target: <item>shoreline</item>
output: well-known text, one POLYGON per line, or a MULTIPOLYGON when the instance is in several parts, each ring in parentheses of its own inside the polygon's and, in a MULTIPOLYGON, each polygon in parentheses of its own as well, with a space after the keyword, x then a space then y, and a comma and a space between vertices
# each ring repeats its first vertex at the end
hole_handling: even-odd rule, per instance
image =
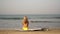
POLYGON ((53 30, 45 31, 25 31, 13 30, 0 30, 0 34, 60 34, 60 29, 51 29, 53 30))
POLYGON ((0 34, 60 34, 60 29, 51 29, 47 31, 26 31, 14 30, 0 30, 0 34))

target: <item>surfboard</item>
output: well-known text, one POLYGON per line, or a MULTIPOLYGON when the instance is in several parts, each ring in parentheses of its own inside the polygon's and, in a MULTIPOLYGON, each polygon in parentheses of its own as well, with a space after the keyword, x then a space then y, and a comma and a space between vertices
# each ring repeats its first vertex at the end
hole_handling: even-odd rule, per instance
POLYGON ((19 29, 15 29, 18 31, 48 31, 50 29, 46 28, 30 28, 32 29, 25 30, 19 29))
POLYGON ((37 28, 33 29, 29 29, 29 31, 48 31, 50 29, 46 28, 37 28))
POLYGON ((35 31, 42 30, 42 28, 37 28, 33 29, 29 29, 29 31, 35 31))
POLYGON ((32 29, 24 30, 20 29, 17 31, 41 31, 43 29, 41 28, 30 28, 32 29))

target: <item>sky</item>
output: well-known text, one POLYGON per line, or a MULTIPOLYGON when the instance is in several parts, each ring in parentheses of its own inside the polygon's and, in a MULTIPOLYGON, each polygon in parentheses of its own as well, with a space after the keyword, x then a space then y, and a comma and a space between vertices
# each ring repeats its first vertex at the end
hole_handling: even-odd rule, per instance
POLYGON ((0 14, 60 14, 60 0, 0 0, 0 14))

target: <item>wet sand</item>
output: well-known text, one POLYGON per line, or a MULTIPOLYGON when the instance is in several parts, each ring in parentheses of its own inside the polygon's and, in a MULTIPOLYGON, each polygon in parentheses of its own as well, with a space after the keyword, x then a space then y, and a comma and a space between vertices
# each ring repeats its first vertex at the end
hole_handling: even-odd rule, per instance
POLYGON ((52 29, 54 30, 44 31, 25 31, 13 30, 0 30, 0 34, 60 34, 60 29, 52 29))

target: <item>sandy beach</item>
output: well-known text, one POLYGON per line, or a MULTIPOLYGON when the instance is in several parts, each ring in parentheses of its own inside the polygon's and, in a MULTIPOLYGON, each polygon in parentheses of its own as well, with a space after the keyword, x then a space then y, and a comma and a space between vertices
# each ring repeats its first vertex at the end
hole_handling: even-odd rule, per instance
POLYGON ((60 29, 52 29, 54 30, 44 31, 25 31, 13 30, 0 30, 0 34, 60 34, 60 29))

